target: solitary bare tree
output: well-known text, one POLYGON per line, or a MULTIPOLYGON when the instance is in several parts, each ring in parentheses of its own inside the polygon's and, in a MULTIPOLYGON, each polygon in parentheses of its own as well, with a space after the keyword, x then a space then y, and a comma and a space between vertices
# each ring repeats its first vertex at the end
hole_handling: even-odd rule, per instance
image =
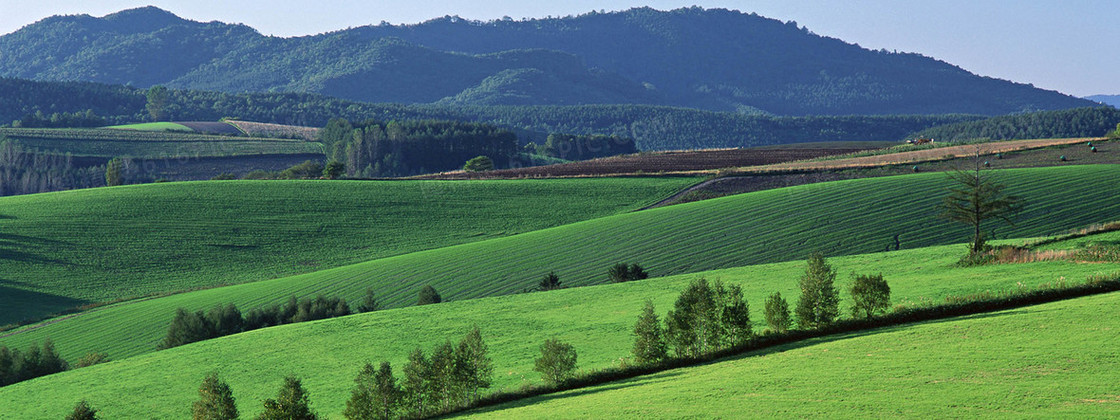
POLYGON ((983 171, 979 153, 977 151, 974 170, 958 170, 948 173, 948 178, 954 183, 949 189, 950 194, 943 200, 941 217, 971 226, 973 230, 973 237, 970 248, 970 254, 976 254, 985 250, 985 244, 983 225, 986 220, 995 219, 1014 225, 1013 219, 1022 209, 1021 199, 1017 196, 1009 195, 1005 192, 1006 185, 998 182, 989 171, 983 171))

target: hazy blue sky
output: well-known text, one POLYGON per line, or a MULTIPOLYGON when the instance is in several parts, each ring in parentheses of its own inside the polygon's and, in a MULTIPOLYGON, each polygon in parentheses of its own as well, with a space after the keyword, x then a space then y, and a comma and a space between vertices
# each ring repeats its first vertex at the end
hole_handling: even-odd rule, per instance
MULTIPOLYGON (((582 0, 544 2, 519 0, 422 0, 400 1, 331 0, 40 0, 18 2, 19 6, 4 7, 0 17, 0 33, 9 33, 27 24, 55 14, 88 14, 100 16, 127 8, 154 5, 193 20, 244 23, 272 36, 306 35, 387 21, 391 23, 414 23, 446 15, 485 20, 509 16, 514 18, 556 16, 584 13, 593 10, 617 10, 646 5, 662 10, 694 5, 736 9, 786 21, 793 20, 821 35, 839 38, 869 48, 916 52, 955 64, 977 74, 1016 81, 1079 96, 1094 94, 1120 94, 1120 13, 1120 0, 817 0, 666 1, 582 0)), ((0 4, 16 3, 12 0, 0 0, 0 4)))

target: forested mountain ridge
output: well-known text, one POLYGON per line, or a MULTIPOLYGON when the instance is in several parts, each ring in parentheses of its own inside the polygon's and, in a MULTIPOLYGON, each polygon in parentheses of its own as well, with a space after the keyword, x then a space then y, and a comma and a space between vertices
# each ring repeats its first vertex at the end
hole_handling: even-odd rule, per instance
POLYGON ((145 87, 154 85, 233 92, 270 91, 318 93, 365 102, 431 103, 482 105, 646 104, 691 107, 711 110, 782 115, 912 114, 963 113, 991 115, 1086 106, 1092 102, 1012 82, 976 76, 956 66, 916 54, 871 51, 836 39, 818 36, 795 24, 729 10, 692 8, 661 12, 649 8, 557 18, 482 22, 446 17, 414 25, 376 25, 296 38, 267 37, 244 25, 193 22, 149 6, 97 18, 86 16, 53 16, 0 38, 0 75, 41 80, 83 80, 145 87))

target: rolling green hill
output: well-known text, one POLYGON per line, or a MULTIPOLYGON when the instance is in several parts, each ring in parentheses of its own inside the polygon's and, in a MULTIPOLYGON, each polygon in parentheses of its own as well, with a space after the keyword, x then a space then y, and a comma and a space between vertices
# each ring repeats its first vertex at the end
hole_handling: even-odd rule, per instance
POLYGON ((1120 416, 1120 399, 1115 390, 1116 372, 1120 367, 1115 351, 1120 323, 1120 292, 998 312, 824 337, 734 357, 729 360, 523 400, 463 417, 537 419, 632 418, 726 418, 749 417, 906 418, 1112 418, 1120 416))
MULTIPOLYGON (((224 303, 236 303, 241 309, 282 302, 292 294, 303 296, 324 293, 357 300, 368 286, 373 288, 385 306, 394 307, 412 304, 420 287, 432 284, 447 301, 517 293, 536 285, 541 276, 555 270, 567 287, 606 283, 606 269, 618 262, 639 263, 656 277, 761 263, 802 259, 810 251, 819 250, 831 256, 955 243, 970 237, 966 229, 936 218, 936 210, 947 185, 944 174, 913 175, 831 182, 757 192, 606 217, 512 236, 402 255, 296 276, 118 305, 45 325, 2 339, 0 343, 22 346, 51 336, 67 357, 74 358, 91 351, 107 351, 116 358, 153 351, 178 307, 201 309, 224 303)), ((1119 184, 1099 181, 1120 176, 1120 165, 1090 165, 1074 167, 1019 169, 1000 172, 1012 193, 1022 196, 1028 205, 1014 229, 998 228, 998 238, 1048 235, 1103 220, 1120 219, 1119 184)))
MULTIPOLYGON (((631 351, 630 331, 645 299, 652 298, 660 314, 668 310, 682 288, 699 275, 741 285, 758 329, 761 321, 761 301, 776 290, 793 299, 804 261, 792 261, 640 281, 403 308, 253 331, 123 359, 124 354, 109 354, 119 360, 0 388, 0 411, 22 418, 59 417, 82 397, 111 417, 179 418, 187 411, 203 375, 216 369, 231 386, 244 417, 258 413, 261 399, 272 396, 285 374, 299 375, 310 393, 313 408, 331 418, 339 418, 355 374, 365 361, 389 360, 399 369, 410 350, 420 345, 427 349, 446 338, 457 339, 475 324, 480 327, 494 361, 494 389, 514 390, 523 384, 541 382, 531 367, 541 341, 555 336, 576 346, 582 370, 614 366, 631 351)), ((833 258, 829 260, 840 274, 837 287, 844 290, 849 279, 847 273, 882 273, 890 283, 894 304, 911 304, 989 290, 996 291, 1056 282, 1060 277, 1076 283, 1091 275, 1116 273, 1117 264, 1086 264, 1058 261, 956 268, 953 263, 966 248, 964 244, 833 258)), ((100 329, 86 341, 124 337, 120 331, 137 332, 134 324, 91 326, 100 329)), ((252 284, 199 292, 218 294, 229 300, 238 300, 252 284)), ((1115 339, 1115 333, 1104 328, 1090 333, 1084 329, 1071 330, 1115 339)), ((1092 361, 1083 351, 1111 351, 1109 346, 1075 352, 1077 360, 1092 361)), ((76 350, 64 340, 55 340, 61 351, 76 350)), ((188 303, 183 300, 164 300, 170 306, 188 303)), ((900 326, 901 337, 914 336, 900 326)), ((82 316, 100 317, 109 310, 82 316)), ((1104 302, 1114 305, 1116 294, 1104 302)), ((189 299, 189 294, 168 298, 189 299)), ((960 355, 946 352, 945 359, 960 355)), ((923 341, 923 350, 934 344, 923 341)), ((146 316, 138 311, 131 318, 146 316)), ((3 344, 16 343, 9 337, 3 344)))
POLYGON ((0 198, 0 288, 1 324, 44 315, 83 304, 196 288, 256 281, 518 233, 634 210, 663 198, 696 181, 692 178, 622 178, 616 179, 456 182, 402 181, 247 181, 153 184, 0 198))

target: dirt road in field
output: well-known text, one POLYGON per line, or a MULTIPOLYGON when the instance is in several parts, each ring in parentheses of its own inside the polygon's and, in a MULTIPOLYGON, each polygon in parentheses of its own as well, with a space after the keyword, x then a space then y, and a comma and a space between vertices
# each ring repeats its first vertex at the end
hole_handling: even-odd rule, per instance
POLYGON ((986 155, 1052 146, 1072 144, 1103 140, 1105 138, 1068 138, 1066 139, 1048 139, 1003 141, 969 145, 942 147, 930 149, 873 156, 857 157, 823 161, 810 161, 788 162, 740 168, 735 172, 748 173, 754 173, 793 170, 816 170, 873 167, 888 165, 918 163, 928 161, 972 156, 978 152, 982 155, 986 155))

